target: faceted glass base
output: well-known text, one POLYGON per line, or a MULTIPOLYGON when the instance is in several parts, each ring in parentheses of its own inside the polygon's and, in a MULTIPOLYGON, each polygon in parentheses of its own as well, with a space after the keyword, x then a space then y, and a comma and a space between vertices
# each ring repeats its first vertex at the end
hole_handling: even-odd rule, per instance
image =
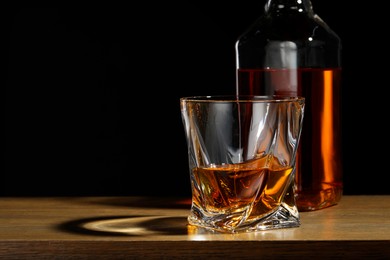
POLYGON ((296 207, 292 208, 283 202, 275 211, 267 215, 256 218, 246 219, 247 212, 244 211, 240 212, 233 212, 229 214, 212 214, 203 212, 202 210, 194 205, 192 207, 191 213, 188 217, 189 224, 199 227, 214 231, 229 233, 242 232, 250 232, 275 229, 299 227, 300 225, 300 221, 299 214, 296 207))

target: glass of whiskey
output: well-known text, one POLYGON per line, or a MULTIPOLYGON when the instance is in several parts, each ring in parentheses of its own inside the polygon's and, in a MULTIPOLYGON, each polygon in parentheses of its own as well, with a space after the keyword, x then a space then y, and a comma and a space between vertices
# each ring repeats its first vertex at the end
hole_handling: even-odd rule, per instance
POLYGON ((218 232, 233 233, 296 227, 300 227, 300 218, 295 199, 294 182, 296 154, 302 129, 305 101, 304 97, 232 95, 233 96, 203 96, 181 97, 180 102, 181 114, 184 127, 188 150, 189 173, 191 182, 192 200, 191 208, 188 218, 188 224, 194 227, 218 232))

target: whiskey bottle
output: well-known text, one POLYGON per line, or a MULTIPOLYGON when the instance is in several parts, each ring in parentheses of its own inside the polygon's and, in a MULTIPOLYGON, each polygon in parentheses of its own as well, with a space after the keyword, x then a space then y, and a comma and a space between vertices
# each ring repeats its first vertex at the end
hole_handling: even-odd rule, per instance
POLYGON ((305 97, 305 108, 303 124, 296 160, 295 185, 296 203, 300 211, 309 211, 323 209, 337 204, 341 198, 343 193, 342 168, 341 132, 341 41, 339 37, 313 10, 311 0, 268 0, 261 15, 238 39, 235 46, 236 56, 236 88, 237 94, 251 95, 278 95, 301 96, 305 97))

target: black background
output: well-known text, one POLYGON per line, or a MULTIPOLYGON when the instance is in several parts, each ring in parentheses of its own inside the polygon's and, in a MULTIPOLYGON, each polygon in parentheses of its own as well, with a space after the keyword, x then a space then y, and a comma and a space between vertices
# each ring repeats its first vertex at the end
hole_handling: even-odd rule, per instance
MULTIPOLYGON (((190 196, 190 188, 185 137, 180 115, 179 98, 183 96, 235 93, 235 61, 234 44, 238 36, 261 14, 265 0, 254 1, 225 1, 218 3, 211 1, 180 1, 176 3, 152 3, 146 2, 116 7, 107 6, 39 8, 20 6, 2 9, 6 19, 4 32, 6 71, 4 94, 5 128, 3 136, 5 142, 4 165, 0 178, 0 196, 49 195, 126 195, 190 196)), ((390 173, 387 166, 388 158, 388 99, 385 94, 389 88, 387 63, 389 58, 384 8, 335 0, 312 0, 314 10, 343 40, 343 79, 342 88, 344 194, 390 194, 386 181, 390 173)))

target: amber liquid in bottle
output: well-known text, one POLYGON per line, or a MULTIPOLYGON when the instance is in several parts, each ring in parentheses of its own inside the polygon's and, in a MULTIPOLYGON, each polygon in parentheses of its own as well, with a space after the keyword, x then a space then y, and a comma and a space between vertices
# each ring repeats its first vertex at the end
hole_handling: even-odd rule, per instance
POLYGON ((340 119, 340 68, 325 69, 302 68, 293 70, 253 69, 244 69, 238 70, 239 94, 266 95, 269 89, 274 89, 274 94, 283 95, 297 95, 306 97, 304 119, 302 133, 296 159, 296 195, 298 210, 303 211, 315 210, 335 205, 341 199, 343 187, 342 178, 341 152, 340 119), (295 85, 295 89, 278 88, 275 86, 290 86, 295 85))

